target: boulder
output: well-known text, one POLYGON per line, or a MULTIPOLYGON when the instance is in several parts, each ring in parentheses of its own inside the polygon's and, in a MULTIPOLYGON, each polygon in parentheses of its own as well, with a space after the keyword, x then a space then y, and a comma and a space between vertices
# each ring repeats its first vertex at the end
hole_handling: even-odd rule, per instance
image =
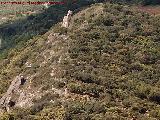
POLYGON ((4 95, 0 100, 0 109, 7 110, 5 111, 9 111, 10 107, 16 106, 15 105, 16 103, 15 96, 20 94, 20 86, 24 85, 26 81, 26 79, 22 76, 17 76, 11 83, 11 84, 8 89, 6 93, 4 95))

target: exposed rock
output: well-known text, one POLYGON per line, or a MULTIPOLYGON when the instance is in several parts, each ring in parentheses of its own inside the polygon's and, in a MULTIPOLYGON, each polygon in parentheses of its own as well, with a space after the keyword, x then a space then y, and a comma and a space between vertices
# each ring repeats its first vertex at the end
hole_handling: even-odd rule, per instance
POLYGON ((68 28, 70 24, 71 19, 72 11, 69 10, 66 17, 65 15, 63 19, 62 27, 64 27, 68 28))
POLYGON ((11 83, 11 84, 8 89, 4 96, 0 99, 0 114, 4 112, 9 112, 11 108, 16 107, 25 108, 29 108, 34 105, 34 104, 33 100, 38 99, 42 98, 41 97, 44 93, 41 92, 41 87, 39 88, 34 88, 32 87, 31 89, 30 85, 31 83, 29 82, 29 78, 26 79, 22 76, 17 76, 11 83), (26 84, 26 80, 28 81, 26 84))
POLYGON ((26 79, 22 76, 17 76, 11 83, 11 84, 6 93, 0 100, 0 108, 2 109, 6 109, 4 110, 9 111, 10 107, 13 107, 15 105, 16 101, 15 101, 13 96, 16 95, 20 94, 20 89, 19 91, 20 86, 24 85, 26 81, 26 79))
POLYGON ((66 40, 70 37, 66 35, 61 34, 63 35, 60 35, 60 33, 51 33, 50 35, 49 33, 48 39, 46 43, 48 44, 52 43, 52 47, 53 46, 59 42, 61 40, 66 40))
POLYGON ((0 19, 4 20, 7 20, 7 17, 3 17, 0 19))
POLYGON ((52 86, 52 92, 53 90, 55 94, 57 94, 62 97, 62 96, 66 96, 70 93, 67 92, 69 92, 67 88, 63 89, 59 89, 55 88, 52 86))
POLYGON ((53 44, 53 40, 55 43, 54 39, 55 40, 59 37, 59 33, 51 33, 48 37, 47 45, 48 44, 52 42, 53 44))
POLYGON ((28 62, 25 63, 25 64, 27 68, 31 68, 32 66, 32 64, 28 62))
POLYGON ((21 91, 21 92, 16 102, 15 107, 28 108, 32 106, 33 104, 34 106, 33 99, 37 99, 41 97, 41 95, 40 91, 36 90, 38 91, 33 91, 31 92, 28 90, 24 91, 21 91))

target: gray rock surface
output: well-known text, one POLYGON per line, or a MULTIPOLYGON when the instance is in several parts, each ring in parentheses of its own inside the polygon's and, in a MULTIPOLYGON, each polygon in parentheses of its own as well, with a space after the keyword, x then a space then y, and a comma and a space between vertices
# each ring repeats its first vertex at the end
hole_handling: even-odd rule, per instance
POLYGON ((63 19, 62 27, 64 27, 68 28, 71 20, 72 11, 69 10, 66 17, 65 15, 63 19))
POLYGON ((14 96, 21 94, 20 93, 20 88, 19 90, 20 86, 21 86, 25 84, 26 80, 23 76, 17 76, 11 83, 11 84, 8 89, 4 96, 0 99, 0 109, 5 109, 3 110, 9 111, 10 107, 13 107, 16 103, 15 99, 14 101, 14 96))

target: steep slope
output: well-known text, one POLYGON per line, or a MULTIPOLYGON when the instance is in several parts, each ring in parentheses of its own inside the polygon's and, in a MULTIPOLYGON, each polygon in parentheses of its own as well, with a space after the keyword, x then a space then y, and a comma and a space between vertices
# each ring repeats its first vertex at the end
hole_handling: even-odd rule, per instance
POLYGON ((160 15, 160 6, 135 6, 135 9, 139 9, 141 11, 146 12, 152 15, 160 15))
POLYGON ((110 0, 111 2, 120 3, 134 4, 148 5, 159 5, 160 3, 160 1, 158 0, 110 0))
POLYGON ((95 4, 73 15, 70 27, 68 29, 61 27, 61 23, 57 24, 46 33, 30 40, 22 47, 12 49, 5 60, 1 61, 0 70, 0 90, 1 96, 4 96, 11 81, 18 79, 20 75, 27 81, 16 90, 12 89, 13 91, 12 101, 15 105, 9 106, 9 111, 5 112, 4 108, 0 119, 19 119, 27 120, 31 119, 42 120, 48 120, 52 119, 59 120, 108 120, 112 119, 117 120, 127 120, 134 119, 141 120, 145 119, 152 120, 156 120, 160 118, 160 94, 159 90, 160 86, 159 82, 160 76, 160 23, 160 17, 158 16, 154 17, 144 13, 139 13, 134 10, 130 10, 128 6, 124 6, 115 4, 95 4))

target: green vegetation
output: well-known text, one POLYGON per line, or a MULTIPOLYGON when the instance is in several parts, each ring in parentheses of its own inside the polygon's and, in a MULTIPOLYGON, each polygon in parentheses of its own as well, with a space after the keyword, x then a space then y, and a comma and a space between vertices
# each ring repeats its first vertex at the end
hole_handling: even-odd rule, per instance
MULTIPOLYGON (((42 5, 37 5, 37 7, 32 6, 32 5, 29 7, 26 6, 26 8, 22 6, 15 5, 16 7, 15 12, 19 10, 20 11, 25 12, 30 11, 34 11, 38 10, 43 12, 38 12, 38 13, 27 16, 26 17, 21 14, 19 14, 18 18, 11 20, 9 20, 0 25, 0 39, 2 40, 2 44, 0 48, 0 56, 6 56, 6 50, 16 46, 18 44, 23 44, 28 40, 32 38, 37 35, 41 35, 45 33, 55 24, 59 21, 63 19, 62 18, 66 13, 69 9, 74 10, 81 7, 81 6, 85 6, 91 4, 91 2, 79 1, 73 4, 72 0, 68 1, 65 4, 61 5, 54 5, 42 11, 41 9, 42 5), (21 10, 22 8, 23 10, 23 11, 21 10), (36 8, 39 7, 41 8, 36 8)), ((8 16, 11 14, 9 13, 8 12, 6 16, 8 16)), ((3 9, 7 11, 7 8, 3 8, 3 9)), ((13 13, 12 13, 15 17, 17 15, 13 13)), ((14 11, 15 10, 11 11, 14 12, 14 11)))
MULTIPOLYGON (((9 119, 22 120, 51 120, 49 119, 61 120, 125 120, 133 118, 139 120, 155 120, 160 118, 160 40, 160 16, 151 16, 146 13, 138 13, 127 6, 115 4, 104 3, 102 4, 95 4, 82 10, 73 16, 72 23, 69 29, 62 28, 59 23, 55 25, 46 33, 35 37, 29 40, 24 44, 11 49, 5 59, 0 61, 0 95, 2 96, 6 90, 12 78, 22 73, 25 76, 29 77, 35 75, 32 82, 33 89, 42 87, 44 91, 49 90, 53 87, 60 90, 67 88, 69 92, 70 96, 61 96, 52 92, 43 96, 39 100, 35 100, 35 104, 31 108, 27 109, 13 108, 11 112, 3 114, 0 119, 5 120, 9 119), (61 33, 58 38, 53 37, 51 43, 47 44, 48 36, 52 33, 57 33, 57 32, 61 33), (32 63, 32 68, 26 68, 25 66, 26 61, 32 63), (69 39, 63 40, 60 35, 69 36, 69 39), (50 74, 54 67, 56 74, 52 76, 50 74), (57 61, 61 58, 60 62, 57 61), (50 102, 52 99, 54 102, 50 102)), ((37 26, 32 26, 33 30, 37 26)))

